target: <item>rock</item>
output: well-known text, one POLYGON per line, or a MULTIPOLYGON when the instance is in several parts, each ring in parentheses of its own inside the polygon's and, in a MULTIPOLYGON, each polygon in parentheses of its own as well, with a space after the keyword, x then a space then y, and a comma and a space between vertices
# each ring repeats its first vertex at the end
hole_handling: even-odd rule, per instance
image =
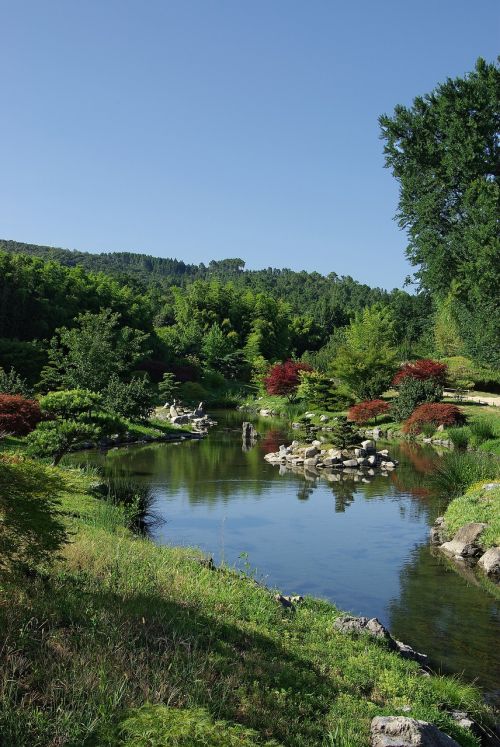
POLYGON ((355 448, 354 451, 354 453, 356 457, 365 457, 367 456, 366 451, 365 449, 359 448, 355 448))
POLYGON ((379 428, 377 427, 373 429, 372 433, 374 438, 376 439, 380 439, 384 434, 384 432, 379 428))
POLYGON ((340 450, 336 449, 330 449, 328 452, 329 457, 330 457, 335 460, 342 461, 342 453, 340 450))
POLYGON ((304 456, 307 460, 307 458, 311 458, 318 455, 321 451, 314 445, 305 448, 304 456))
POLYGON ((491 482, 493 483, 489 483, 483 486, 483 490, 489 490, 487 491, 494 489, 498 487, 500 487, 500 482, 491 482))
POLYGON ((491 547, 482 555, 478 562, 478 566, 485 572, 487 576, 496 581, 500 580, 500 547, 491 547))
POLYGON ((440 545, 444 542, 445 536, 445 526, 444 517, 441 516, 436 518, 433 526, 430 531, 430 540, 431 544, 436 545, 440 545))
POLYGON ((248 422, 243 422, 242 427, 242 435, 243 441, 247 442, 251 442, 256 440, 260 437, 259 434, 252 423, 248 422))
POLYGON ((349 468, 358 466, 358 461, 355 459, 347 459, 342 462, 343 466, 349 468))
POLYGON ((318 440, 314 440, 311 444, 311 446, 319 448, 322 444, 322 442, 318 440))
POLYGON ((177 425, 183 425, 189 423, 189 417, 186 415, 177 415, 171 419, 172 424, 177 425))
POLYGON ((361 447, 366 451, 372 451, 376 448, 375 447, 374 441, 368 439, 361 442, 361 447))
POLYGON ((437 429, 438 432, 442 432, 446 429, 445 428, 444 424, 440 424, 437 429))
POLYGON ((377 452, 377 454, 381 457, 387 459, 389 458, 389 453, 388 449, 384 449, 377 452))
POLYGON ((272 415, 272 411, 269 409, 262 409, 259 411, 259 415, 262 417, 271 417, 272 415))
POLYGON ((398 653, 404 658, 416 661, 423 665, 427 665, 428 660, 428 656, 420 652, 415 651, 412 647, 398 640, 394 639, 396 644, 398 653))
POLYGON ((302 427, 301 424, 302 423, 293 422, 291 427, 296 430, 300 429, 302 427))
POLYGON ((357 617, 348 615, 344 615, 334 621, 334 628, 343 633, 352 633, 356 635, 367 633, 376 638, 385 641, 389 649, 398 653, 404 658, 414 660, 425 666, 428 659, 427 655, 416 651, 412 647, 393 638, 388 629, 376 618, 357 617))
POLYGON ((443 543, 439 548, 448 554, 460 557, 473 557, 480 553, 477 541, 486 526, 484 523, 468 523, 459 529, 451 541, 443 543))
POLYGON ((170 416, 172 419, 178 417, 179 413, 175 406, 173 405, 171 406, 170 407, 169 412, 170 416))
POLYGON ((319 464, 318 463, 318 458, 319 457, 315 456, 313 457, 305 458, 304 463, 306 465, 309 467, 314 467, 319 464))
POLYGON ((454 710, 450 714, 460 727, 468 730, 472 732, 476 731, 477 725, 469 716, 466 712, 454 710))
POLYGON ((328 422, 329 419, 328 416, 324 415, 321 415, 320 418, 320 422, 328 422))
POLYGON ((371 465, 373 466, 377 464, 377 459, 376 455, 371 455, 367 457, 367 462, 371 465))
POLYGON ((403 716, 378 716, 371 720, 371 747, 459 747, 457 742, 430 723, 403 716))

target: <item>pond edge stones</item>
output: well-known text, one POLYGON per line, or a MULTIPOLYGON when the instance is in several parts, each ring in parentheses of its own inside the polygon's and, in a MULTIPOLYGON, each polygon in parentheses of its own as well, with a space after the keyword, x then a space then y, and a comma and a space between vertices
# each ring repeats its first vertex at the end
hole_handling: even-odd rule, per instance
POLYGON ((371 747, 460 747, 457 742, 432 724, 412 718, 400 716, 379 716, 372 719, 371 726, 371 747))

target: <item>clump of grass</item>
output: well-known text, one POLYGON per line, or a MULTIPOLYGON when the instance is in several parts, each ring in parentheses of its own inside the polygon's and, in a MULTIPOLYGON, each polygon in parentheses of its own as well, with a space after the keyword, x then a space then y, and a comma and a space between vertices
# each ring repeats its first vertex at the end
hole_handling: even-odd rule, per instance
POLYGON ((481 419, 470 422, 469 429, 470 436, 469 441, 470 445, 476 447, 488 440, 495 438, 495 431, 492 422, 485 419, 481 419))
POLYGON ((466 449, 469 443, 469 439, 470 433, 468 427, 452 427, 447 429, 446 434, 453 444, 455 448, 460 449, 466 449))
POLYGON ((445 520, 448 533, 452 536, 462 526, 471 522, 486 523, 487 527, 481 535, 481 545, 485 548, 500 544, 500 470, 498 480, 491 483, 483 483, 471 487, 468 491, 451 502, 445 513, 445 520))
POLYGON ((452 499, 463 494, 473 484, 481 480, 493 479, 500 472, 500 462, 495 456, 481 453, 472 453, 452 452, 443 456, 430 477, 431 486, 437 494, 444 498, 452 499))

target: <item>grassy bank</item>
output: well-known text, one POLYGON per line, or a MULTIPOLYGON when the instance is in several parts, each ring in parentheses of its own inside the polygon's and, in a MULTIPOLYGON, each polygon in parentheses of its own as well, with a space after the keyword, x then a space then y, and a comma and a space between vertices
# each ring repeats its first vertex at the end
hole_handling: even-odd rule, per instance
POLYGON ((243 575, 227 569, 213 570, 203 565, 196 551, 158 546, 129 532, 125 510, 93 498, 90 491, 94 476, 60 468, 56 474, 65 481, 61 510, 71 536, 59 560, 34 572, 4 576, 1 592, 0 623, 2 650, 0 677, 0 733, 9 747, 59 747, 63 745, 257 745, 272 741, 291 746, 324 745, 345 747, 369 745, 369 722, 376 714, 404 714, 434 722, 466 747, 479 742, 455 723, 447 711, 461 708, 483 720, 488 717, 477 690, 452 678, 420 676, 418 665, 400 658, 372 639, 352 639, 334 630, 333 623, 339 612, 327 603, 309 598, 293 612, 276 603, 271 593, 243 575))
POLYGON ((448 534, 452 537, 465 524, 473 522, 486 523, 487 527, 481 535, 481 545, 484 549, 500 545, 500 480, 492 482, 484 481, 472 486, 462 495, 454 499, 448 506, 444 516, 448 534), (492 484, 496 485, 492 488, 485 487, 492 484))

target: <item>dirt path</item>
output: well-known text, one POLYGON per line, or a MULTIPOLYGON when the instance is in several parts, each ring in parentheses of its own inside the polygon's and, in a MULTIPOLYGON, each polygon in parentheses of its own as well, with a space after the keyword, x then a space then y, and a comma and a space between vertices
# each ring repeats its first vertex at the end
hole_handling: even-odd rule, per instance
MULTIPOLYGON (((500 407, 500 395, 489 394, 487 395, 475 395, 467 394, 460 398, 463 402, 475 402, 479 404, 482 404, 496 407, 500 407)), ((446 390, 443 395, 448 398, 457 398, 456 392, 446 390)))

